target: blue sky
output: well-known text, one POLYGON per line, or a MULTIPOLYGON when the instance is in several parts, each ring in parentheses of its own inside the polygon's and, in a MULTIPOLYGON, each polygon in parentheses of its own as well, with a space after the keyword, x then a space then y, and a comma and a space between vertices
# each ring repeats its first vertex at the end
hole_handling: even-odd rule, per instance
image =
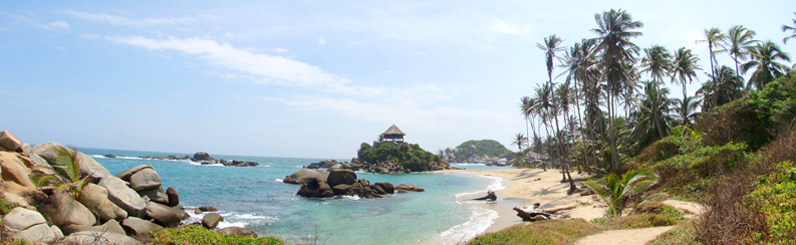
MULTIPOLYGON (((777 41, 789 55, 796 55, 796 41, 782 46, 781 24, 791 24, 796 3, 789 1, 631 1, 436 1, 175 1, 164 2, 120 1, 1 1, 0 10, 0 128, 9 130, 26 142, 36 144, 51 141, 84 147, 177 152, 207 151, 213 154, 332 158, 354 157, 360 143, 370 142, 394 123, 407 133, 406 139, 432 151, 456 145, 468 139, 495 139, 509 147, 514 133, 525 132, 524 120, 518 113, 518 101, 546 78, 543 52, 535 47, 544 37, 554 33, 565 39, 565 46, 594 36, 589 30, 596 27, 593 14, 613 8, 622 8, 644 23, 643 36, 633 41, 643 48, 657 43, 672 50, 685 46, 698 53, 703 67, 709 67, 706 44, 694 44, 705 28, 718 27, 725 31, 736 23, 757 31, 757 39, 777 41)), ((680 97, 680 86, 670 85, 672 97, 680 97)), ((730 58, 720 55, 720 64, 732 65, 730 58)), ((687 87, 691 94, 700 86, 696 83, 687 87)), ((701 81, 707 80, 703 72, 699 72, 701 81)))

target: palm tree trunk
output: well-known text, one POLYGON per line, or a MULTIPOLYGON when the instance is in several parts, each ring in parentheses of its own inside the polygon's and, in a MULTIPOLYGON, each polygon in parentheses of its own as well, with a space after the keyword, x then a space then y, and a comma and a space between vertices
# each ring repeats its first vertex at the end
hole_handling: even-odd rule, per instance
POLYGON ((611 95, 611 92, 609 91, 609 115, 610 135, 611 145, 612 153, 611 151, 612 159, 612 171, 614 171, 618 169, 617 157, 616 148, 615 129, 614 124, 615 110, 614 105, 615 107, 614 99, 615 101, 615 96, 611 95))
MULTIPOLYGON (((576 106, 578 117, 579 124, 583 122, 581 116, 580 102, 578 94, 579 90, 578 89, 578 82, 576 79, 574 84, 575 88, 575 92, 576 96, 575 95, 576 106)), ((584 167, 589 175, 590 174, 591 174, 590 170, 588 166, 588 157, 586 153, 586 147, 583 135, 581 132, 581 139, 582 151, 584 159, 584 167)))

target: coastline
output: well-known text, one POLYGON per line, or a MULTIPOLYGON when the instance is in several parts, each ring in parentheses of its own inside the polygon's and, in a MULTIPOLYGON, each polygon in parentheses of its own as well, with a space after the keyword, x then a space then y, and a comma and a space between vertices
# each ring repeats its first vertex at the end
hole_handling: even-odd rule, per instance
MULTIPOLYGON (((557 169, 549 169, 545 171, 538 169, 479 169, 475 170, 448 170, 434 171, 439 174, 453 174, 467 176, 491 178, 498 178, 500 185, 491 185, 485 190, 457 195, 457 200, 468 210, 486 209, 496 215, 491 217, 490 224, 484 230, 479 230, 477 234, 469 234, 461 239, 468 241, 479 235, 499 231, 518 224, 528 224, 520 219, 512 208, 523 206, 530 206, 536 203, 540 203, 542 209, 561 208, 575 206, 574 209, 566 211, 573 218, 579 218, 589 221, 596 218, 602 217, 605 212, 605 208, 600 206, 591 196, 582 197, 578 194, 566 195, 570 184, 561 182, 562 175, 557 169), (485 196, 487 190, 498 187, 494 190, 498 197, 497 202, 475 201, 468 200, 485 196)), ((586 174, 571 173, 573 179, 587 177, 586 174)))

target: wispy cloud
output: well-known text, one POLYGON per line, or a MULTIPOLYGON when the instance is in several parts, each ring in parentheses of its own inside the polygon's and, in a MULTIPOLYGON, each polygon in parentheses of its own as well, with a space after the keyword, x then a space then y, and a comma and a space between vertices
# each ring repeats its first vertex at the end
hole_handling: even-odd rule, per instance
POLYGON ((67 29, 71 27, 70 26, 67 22, 63 21, 53 21, 55 22, 51 22, 43 26, 46 28, 59 29, 59 28, 63 29, 67 29))
POLYGON ((149 18, 135 19, 122 16, 108 14, 106 13, 89 13, 70 10, 67 10, 62 13, 81 19, 93 21, 95 22, 106 23, 113 25, 136 26, 159 25, 169 25, 193 20, 189 17, 173 18, 149 18))

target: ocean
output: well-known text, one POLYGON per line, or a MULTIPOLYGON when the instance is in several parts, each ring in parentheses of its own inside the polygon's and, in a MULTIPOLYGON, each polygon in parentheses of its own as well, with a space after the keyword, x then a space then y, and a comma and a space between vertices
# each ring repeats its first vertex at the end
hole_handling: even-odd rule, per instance
MULTIPOLYGON (((357 172, 357 177, 366 179, 372 182, 389 182, 395 185, 406 183, 425 188, 426 192, 416 192, 388 195, 378 199, 361 199, 357 197, 340 197, 320 199, 310 199, 294 195, 301 186, 282 183, 283 178, 320 159, 211 155, 215 158, 229 160, 235 159, 259 162, 260 167, 233 167, 202 165, 189 161, 145 160, 139 156, 193 155, 192 154, 80 148, 78 150, 93 157, 114 175, 133 166, 145 164, 153 166, 163 180, 162 188, 173 187, 179 192, 180 203, 187 208, 208 205, 217 208, 225 220, 219 227, 237 226, 252 229, 261 236, 273 236, 290 243, 331 244, 453 244, 469 239, 486 230, 497 216, 497 212, 472 205, 468 208, 461 204, 477 193, 504 188, 500 178, 461 173, 419 173, 395 175, 382 175, 357 172), (118 158, 104 158, 104 154, 114 154, 118 158)), ((470 169, 496 168, 477 164, 464 164, 455 166, 470 169)), ((187 222, 201 221, 202 216, 189 211, 192 217, 187 222)))

